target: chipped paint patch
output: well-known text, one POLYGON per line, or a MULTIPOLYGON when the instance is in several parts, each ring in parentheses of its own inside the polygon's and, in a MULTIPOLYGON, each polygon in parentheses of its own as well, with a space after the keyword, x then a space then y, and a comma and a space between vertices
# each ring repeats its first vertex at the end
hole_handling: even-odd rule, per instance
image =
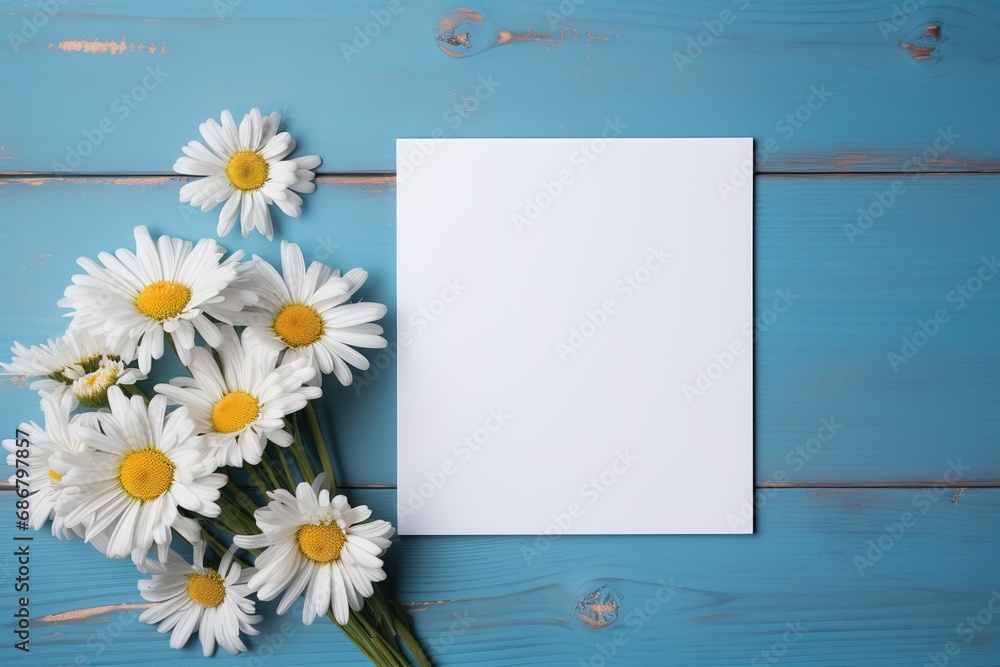
POLYGON ((123 36, 121 40, 117 42, 112 40, 66 40, 55 43, 49 43, 49 48, 57 47, 60 51, 99 54, 121 55, 127 52, 132 53, 147 52, 151 54, 160 53, 166 53, 167 49, 165 43, 157 44, 152 42, 148 43, 140 42, 130 42, 123 36))
POLYGON ((167 183, 174 180, 183 180, 177 177, 167 176, 132 176, 128 177, 115 177, 107 178, 103 181, 97 181, 119 185, 159 185, 167 183))
POLYGON ((717 613, 709 615, 694 618, 691 622, 694 623, 707 623, 726 620, 733 618, 733 613, 717 613))
POLYGON ((901 42, 900 46, 907 49, 912 57, 918 61, 924 61, 932 58, 932 55, 939 59, 940 55, 939 47, 942 40, 941 25, 927 25, 923 33, 910 42, 901 42), (938 50, 937 54, 934 53, 938 50))
POLYGON ((612 39, 618 39, 619 37, 617 34, 613 36, 611 34, 611 30, 609 29, 606 35, 598 35, 594 33, 590 30, 587 30, 587 39, 594 41, 609 41, 612 39))
POLYGON ((23 389, 27 382, 28 378, 27 376, 10 376, 6 377, 0 378, 0 390, 15 389, 23 389))
POLYGON ((107 613, 117 611, 138 611, 147 609, 152 607, 155 603, 146 603, 142 604, 128 604, 108 605, 78 609, 60 613, 47 615, 35 620, 34 623, 47 623, 80 622, 107 613))
POLYGON ((467 22, 475 24, 482 23, 484 19, 483 15, 479 12, 470 8, 457 8, 441 16, 439 20, 438 28, 442 31, 452 31, 463 23, 467 22))
POLYGON ((56 183, 63 184, 91 185, 98 184, 124 185, 128 186, 135 185, 143 186, 160 185, 173 181, 184 182, 191 179, 176 175, 149 175, 147 176, 76 176, 72 177, 58 176, 46 176, 35 178, 25 178, 17 177, 6 180, 0 180, 0 185, 15 184, 36 187, 51 185, 56 183))
POLYGON ((829 158, 830 162, 846 168, 864 164, 880 164, 891 163, 896 160, 890 156, 882 155, 872 155, 861 153, 856 154, 848 154, 829 158))
POLYGON ((449 56, 459 58, 474 55, 504 44, 527 41, 551 41, 551 33, 537 33, 529 29, 524 32, 515 32, 502 28, 482 13, 474 9, 466 8, 455 8, 440 16, 435 27, 434 37, 440 49, 449 56))
POLYGON ((833 490, 829 491, 817 491, 809 493, 807 497, 819 499, 849 496, 856 496, 860 495, 858 491, 844 490, 833 490))
POLYGON ((344 184, 355 185, 364 185, 380 187, 394 184, 396 180, 395 174, 376 174, 368 175, 364 174, 338 175, 327 174, 325 175, 317 175, 315 180, 319 182, 344 184))
POLYGON ((602 585, 591 593, 579 599, 575 610, 578 617, 588 628, 599 629, 614 625, 618 620, 621 594, 609 585, 602 585))

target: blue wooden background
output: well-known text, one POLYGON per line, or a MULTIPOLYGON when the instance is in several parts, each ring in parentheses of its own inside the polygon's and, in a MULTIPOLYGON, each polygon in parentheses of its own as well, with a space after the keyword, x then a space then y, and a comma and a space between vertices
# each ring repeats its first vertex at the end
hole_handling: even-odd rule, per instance
MULTIPOLYGON (((594 136, 610 118, 626 125, 623 136, 754 136, 756 145, 756 315, 768 324, 756 340, 756 533, 752 536, 402 538, 388 551, 389 593, 408 604, 419 636, 440 665, 1000 665, 1000 569, 997 564, 1000 493, 1000 286, 991 263, 1000 250, 1000 7, 986 2, 869 1, 668 3, 603 0, 518 0, 472 5, 469 13, 445 2, 200 0, 142 1, 2 0, 0 53, 0 347, 57 336, 66 325, 54 303, 76 269, 75 257, 130 245, 133 225, 193 239, 214 234, 216 216, 180 204, 171 165, 201 121, 223 109, 281 111, 302 152, 323 155, 319 187, 297 221, 276 214, 280 236, 300 243, 308 257, 372 272, 364 296, 389 304, 388 331, 394 334, 394 139, 405 136, 594 136), (949 319, 905 363, 894 368, 888 358, 943 308, 949 319), (778 289, 799 297, 785 314, 767 313, 778 289), (824 419, 839 425, 832 440, 815 439, 824 419)), ((31 654, 15 651, 9 612, 14 596, 13 494, 4 486, 0 529, 0 593, 4 619, 0 660, 5 664, 74 665, 188 664, 202 660, 196 643, 179 653, 137 618, 143 607, 130 563, 106 561, 90 548, 39 534, 33 544, 31 654)), ((379 353, 364 386, 326 392, 323 415, 351 498, 394 520, 395 380, 391 354, 379 353)), ((302 628, 294 612, 267 620, 249 655, 214 659, 239 665, 361 664, 352 646, 326 623, 302 628)), ((0 382, 0 425, 5 435, 40 412, 22 377, 0 382)), ((277 244, 229 236, 222 244, 276 258, 277 244)))

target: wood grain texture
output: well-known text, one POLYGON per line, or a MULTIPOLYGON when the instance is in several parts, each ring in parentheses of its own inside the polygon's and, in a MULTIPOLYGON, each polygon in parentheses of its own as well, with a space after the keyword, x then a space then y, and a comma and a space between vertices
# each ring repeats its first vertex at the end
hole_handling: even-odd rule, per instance
POLYGON ((956 5, 936 2, 891 3, 878 0, 835 2, 781 2, 717 0, 704 3, 521 0, 473 5, 485 18, 472 33, 459 26, 461 53, 505 32, 505 44, 466 58, 448 58, 435 38, 436 20, 457 5, 441 1, 403 2, 395 15, 383 0, 339 4, 302 1, 280 4, 263 0, 99 2, 61 7, 57 14, 36 20, 37 4, 23 0, 0 15, 0 34, 8 35, 0 81, 6 100, 17 102, 0 129, 0 169, 7 171, 69 171, 116 173, 168 173, 181 145, 197 137, 197 123, 227 107, 241 113, 253 106, 283 112, 299 144, 324 156, 324 172, 393 171, 395 137, 446 136, 593 136, 603 131, 607 119, 620 119, 624 136, 754 136, 762 153, 756 169, 762 172, 901 171, 997 171, 1000 167, 1000 129, 994 115, 1000 96, 1000 7, 975 0, 956 5), (950 128, 958 137, 948 150, 933 152, 938 132, 950 128))
MULTIPOLYGON (((222 109, 280 111, 304 153, 323 155, 319 188, 295 222, 276 213, 279 236, 300 243, 307 258, 372 272, 362 296, 389 304, 388 336, 408 330, 411 314, 395 312, 395 138, 400 137, 597 136, 616 120, 623 136, 753 136, 756 142, 756 408, 756 534, 749 536, 560 537, 551 524, 523 537, 397 538, 387 557, 388 594, 406 602, 422 642, 439 665, 850 665, 1000 666, 996 512, 1000 509, 1000 341, 1000 280, 983 280, 1000 248, 1000 124, 1000 7, 995 2, 735 0, 669 3, 634 0, 518 0, 460 5, 439 0, 403 1, 397 14, 388 0, 330 3, 323 0, 140 0, 79 3, 0 0, 0 345, 39 342, 66 327, 54 303, 75 271, 74 258, 129 245, 134 224, 192 239, 213 235, 216 217, 176 201, 182 180, 168 175, 181 145, 197 137, 197 124, 222 109)), ((32 654, 0 645, 0 663, 32 665, 202 664, 196 643, 178 653, 137 617, 144 607, 130 562, 107 561, 86 545, 37 534, 32 544, 32 654)), ((380 517, 395 518, 395 375, 392 353, 372 354, 375 370, 353 390, 327 385, 320 418, 335 444, 339 479, 380 517)), ((265 603, 266 621, 248 656, 217 655, 221 665, 365 664, 348 642, 324 621, 307 628, 265 603)), ((21 378, 1 377, 0 429, 39 417, 37 398, 21 378)), ((16 561, 5 546, 0 557, 0 628, 9 635, 16 561)), ((0 484, 0 543, 12 545, 14 495, 0 484)), ((277 245, 230 236, 221 243, 277 260, 277 245)), ((691 360, 692 383, 713 360, 691 360)))
MULTIPOLYGON (((1000 279, 984 283, 958 311, 947 295, 976 274, 985 258, 1000 254, 999 193, 993 176, 930 176, 906 182, 907 191, 851 243, 843 225, 857 225, 858 207, 866 208, 898 179, 891 177, 819 179, 773 177, 758 179, 756 212, 756 483, 910 483, 943 480, 950 459, 958 457, 971 468, 960 481, 994 483, 1000 478, 999 410, 1000 343, 993 332, 1000 328, 1000 279), (949 311, 949 321, 896 372, 886 355, 900 350, 940 308, 949 311), (824 419, 837 425, 832 440, 820 441, 824 419)), ((176 202, 179 179, 40 179, 0 180, 0 199, 11 220, 34 220, 28 228, 12 229, 0 249, 0 275, 10 291, 0 306, 0 345, 5 351, 13 339, 35 343, 60 333, 65 324, 55 302, 76 271, 75 258, 132 244, 131 226, 145 222, 155 232, 196 238, 214 231, 215 217, 176 202)), ((394 184, 387 180, 325 179, 306 203, 307 218, 279 221, 279 234, 302 245, 305 255, 346 269, 361 265, 372 273, 362 297, 389 305, 386 329, 413 331, 410 313, 395 313, 394 184)), ((395 484, 395 348, 369 354, 374 368, 346 390, 328 382, 321 419, 334 436, 342 481, 364 485, 395 484)), ((0 420, 11 427, 37 414, 36 397, 19 378, 4 378, 0 420)), ((222 244, 277 260, 277 244, 230 235, 222 244)), ((713 373, 713 359, 692 360, 688 381, 696 387, 700 372, 713 373)), ((719 339, 717 349, 723 353, 732 341, 719 339)))
MULTIPOLYGON (((418 632, 438 665, 767 665, 781 653, 779 664, 819 666, 922 665, 953 641, 959 651, 947 664, 981 667, 1000 663, 997 641, 1000 621, 988 608, 1000 604, 1000 579, 991 556, 1000 545, 994 519, 1000 508, 1000 489, 967 490, 955 501, 950 490, 835 490, 783 489, 768 498, 753 536, 538 537, 398 538, 388 553, 389 591, 407 604, 418 632), (965 620, 984 609, 995 619, 981 625, 965 620), (872 560, 860 573, 854 556, 872 560), (891 535, 909 512, 908 528, 891 535)), ((132 665, 140 653, 147 662, 187 664, 201 657, 194 643, 181 652, 171 651, 153 628, 137 622, 142 602, 135 588, 136 575, 129 562, 109 561, 78 541, 65 544, 39 533, 33 543, 32 613, 36 619, 32 664, 132 665)), ((298 622, 299 604, 285 617, 268 617, 250 655, 233 660, 221 653, 220 664, 272 665, 364 664, 333 628, 321 620, 307 629, 298 622)), ((352 501, 367 503, 381 516, 394 517, 395 498, 392 490, 353 491, 352 501)), ((0 521, 0 540, 10 541, 10 524, 0 521)), ((11 575, 9 556, 0 575, 5 582, 11 575)))

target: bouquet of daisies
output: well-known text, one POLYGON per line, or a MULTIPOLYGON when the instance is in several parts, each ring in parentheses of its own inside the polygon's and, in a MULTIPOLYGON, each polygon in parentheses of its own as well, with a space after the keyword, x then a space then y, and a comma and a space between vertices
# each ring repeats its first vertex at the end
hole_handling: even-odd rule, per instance
MULTIPOLYGON (((61 337, 33 347, 14 344, 11 363, 0 364, 7 373, 35 377, 45 423, 21 423, 17 439, 4 441, 20 514, 36 531, 48 523, 58 539, 81 538, 110 558, 131 558, 142 575, 137 588, 151 605, 139 618, 171 634, 170 647, 182 648, 196 632, 207 657, 217 645, 234 654, 247 650, 243 636, 259 634, 255 600, 280 599, 276 613, 284 615, 301 596, 303 624, 327 615, 375 665, 429 665, 400 606, 387 602, 377 586, 385 577, 382 558, 395 529, 338 493, 331 457, 311 401, 321 397, 324 374, 345 385, 352 383, 352 368, 368 369, 367 359, 355 349, 386 346, 378 321, 387 313, 385 305, 355 300, 368 275, 362 268, 343 273, 315 261, 307 267, 297 244, 281 242, 281 271, 259 257, 244 261, 243 252, 229 254, 211 238, 194 243, 165 235, 154 240, 144 226, 135 230, 135 251, 124 249, 77 261, 86 273, 75 276, 58 305, 70 309, 71 324, 61 337), (186 373, 145 391, 139 385, 166 356, 176 356, 186 373), (176 538, 192 546, 191 563, 170 548, 176 538)), ((287 133, 277 133, 278 115, 262 118, 255 108, 238 127, 229 112, 200 126, 209 147, 192 141, 174 169, 205 178, 184 185, 180 198, 206 210, 224 202, 218 232, 225 235, 241 214, 243 236, 256 229, 270 238, 273 233, 268 207, 277 203, 289 215, 298 215, 302 199, 294 193, 311 191, 316 156, 285 161, 295 145, 287 133)))

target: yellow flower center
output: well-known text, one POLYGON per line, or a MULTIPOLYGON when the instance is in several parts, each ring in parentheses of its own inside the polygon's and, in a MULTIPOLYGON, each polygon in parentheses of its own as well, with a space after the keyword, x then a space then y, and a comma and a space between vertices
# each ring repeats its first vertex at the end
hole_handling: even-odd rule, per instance
POLYGON ((48 474, 49 478, 57 482, 61 482, 63 477, 62 475, 55 471, 49 468, 48 474))
POLYGON ((135 305, 137 310, 148 317, 159 321, 163 321, 175 317, 181 313, 190 301, 192 294, 191 289, 179 283, 170 281, 157 281, 145 286, 137 295, 135 305))
POLYGON ((214 570, 204 574, 194 574, 188 575, 187 591, 193 601, 205 607, 217 607, 224 601, 226 593, 224 581, 220 574, 214 570))
POLYGON ((336 523, 310 524, 301 526, 296 533, 296 537, 300 551, 308 558, 315 562, 323 564, 335 561, 339 558, 342 549, 346 542, 346 536, 336 523))
POLYGON ((226 166, 226 174, 234 187, 245 192, 259 189, 267 181, 269 170, 268 163, 260 155, 253 151, 246 150, 235 153, 226 166))
POLYGON ((307 346, 315 343, 320 340, 325 332, 325 325, 321 316, 314 308, 301 304, 291 304, 279 311, 273 322, 273 330, 285 344, 294 348, 307 346))
POLYGON ((134 450, 127 453, 122 460, 118 476, 121 486, 128 495, 143 502, 155 500, 164 494, 170 487, 173 481, 175 466, 167 456, 158 450, 151 447, 141 450, 134 450))
POLYGON ((257 420, 260 412, 260 406, 256 397, 246 391, 232 391, 223 396, 213 407, 211 419, 214 430, 220 433, 233 433, 241 430, 249 424, 257 420))

